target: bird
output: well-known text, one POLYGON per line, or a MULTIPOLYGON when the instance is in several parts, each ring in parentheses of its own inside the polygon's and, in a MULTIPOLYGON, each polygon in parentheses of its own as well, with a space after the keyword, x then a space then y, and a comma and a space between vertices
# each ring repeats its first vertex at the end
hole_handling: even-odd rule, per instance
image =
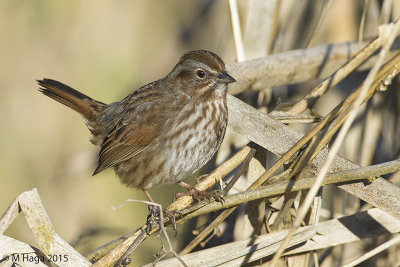
POLYGON ((173 68, 165 77, 147 84, 132 92, 120 101, 108 104, 96 100, 80 92, 65 84, 55 80, 46 78, 37 81, 40 87, 40 92, 79 113, 83 118, 91 134, 91 142, 100 147, 98 158, 98 164, 93 175, 112 167, 122 184, 128 187, 142 190, 150 201, 154 202, 147 190, 161 184, 177 183, 189 190, 195 188, 181 181, 196 172, 208 162, 217 151, 224 137, 228 121, 227 92, 227 85, 237 81, 227 73, 224 63, 220 57, 214 53, 206 50, 194 50, 184 54, 173 68))

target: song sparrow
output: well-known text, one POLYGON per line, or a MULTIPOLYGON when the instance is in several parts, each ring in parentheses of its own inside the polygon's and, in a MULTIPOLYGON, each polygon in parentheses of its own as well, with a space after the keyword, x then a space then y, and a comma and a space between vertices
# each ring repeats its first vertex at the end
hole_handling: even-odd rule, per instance
POLYGON ((207 163, 218 149, 223 139, 226 130, 228 113, 226 100, 227 84, 236 81, 225 70, 225 64, 216 54, 201 49, 184 54, 174 68, 166 77, 146 85, 133 92, 119 102, 107 104, 97 101, 57 81, 49 79, 38 80, 40 91, 47 96, 73 109, 82 115, 92 135, 91 142, 101 147, 99 154, 99 163, 93 175, 113 166, 115 171, 123 184, 129 187, 142 189, 150 200, 152 199, 146 190, 159 184, 179 182, 195 172, 207 163))

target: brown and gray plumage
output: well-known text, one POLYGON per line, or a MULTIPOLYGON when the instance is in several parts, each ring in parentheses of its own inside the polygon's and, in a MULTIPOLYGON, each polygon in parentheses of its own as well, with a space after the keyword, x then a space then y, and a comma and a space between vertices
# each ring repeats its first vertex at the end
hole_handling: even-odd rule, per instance
POLYGON ((113 103, 108 105, 93 99, 55 80, 45 79, 38 81, 42 93, 71 108, 82 115, 92 135, 91 140, 94 144, 101 147, 99 154, 99 162, 94 175, 112 166, 117 175, 125 186, 146 190, 160 184, 178 182, 189 176, 206 164, 218 149, 223 139, 227 124, 228 113, 226 100, 227 84, 236 81, 225 72, 225 64, 216 54, 203 50, 198 50, 185 53, 174 68, 166 77, 146 85, 133 92, 119 102, 113 103))

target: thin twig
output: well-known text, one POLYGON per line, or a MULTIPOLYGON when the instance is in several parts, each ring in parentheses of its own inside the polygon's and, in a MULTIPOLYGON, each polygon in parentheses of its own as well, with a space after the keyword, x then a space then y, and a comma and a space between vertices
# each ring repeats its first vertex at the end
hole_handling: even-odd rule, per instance
POLYGON ((314 42, 315 38, 327 16, 328 12, 329 9, 333 1, 331 0, 326 0, 325 2, 324 0, 322 11, 319 16, 319 18, 316 26, 305 47, 310 48, 313 42, 314 42))
POLYGON ((252 147, 251 150, 243 162, 239 169, 235 174, 234 176, 225 187, 223 190, 223 194, 224 196, 227 195, 230 190, 241 176, 243 173, 247 168, 250 161, 253 157, 256 152, 256 149, 252 147))
POLYGON ((390 240, 382 244, 368 252, 364 254, 360 257, 342 266, 343 267, 351 267, 359 264, 370 258, 392 246, 396 244, 400 243, 400 235, 398 234, 390 240))
POLYGON ((229 5, 231 17, 232 29, 235 46, 237 61, 240 62, 245 60, 245 57, 243 45, 243 41, 241 31, 240 21, 239 16, 237 4, 236 0, 229 0, 229 5))
POLYGON ((367 16, 367 11, 370 5, 370 0, 365 0, 364 3, 363 10, 360 23, 359 31, 358 36, 358 40, 359 44, 361 44, 363 37, 365 24, 366 14, 367 16))

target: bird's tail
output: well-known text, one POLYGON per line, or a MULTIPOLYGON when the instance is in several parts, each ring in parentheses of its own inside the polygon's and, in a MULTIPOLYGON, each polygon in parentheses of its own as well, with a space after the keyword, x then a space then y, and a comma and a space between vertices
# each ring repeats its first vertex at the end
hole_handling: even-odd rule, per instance
POLYGON ((95 136, 100 129, 95 129, 100 127, 98 120, 106 105, 104 103, 97 101, 86 95, 60 82, 50 79, 44 79, 37 81, 40 86, 39 90, 45 95, 69 107, 77 112, 82 115, 89 129, 92 133, 95 136))

